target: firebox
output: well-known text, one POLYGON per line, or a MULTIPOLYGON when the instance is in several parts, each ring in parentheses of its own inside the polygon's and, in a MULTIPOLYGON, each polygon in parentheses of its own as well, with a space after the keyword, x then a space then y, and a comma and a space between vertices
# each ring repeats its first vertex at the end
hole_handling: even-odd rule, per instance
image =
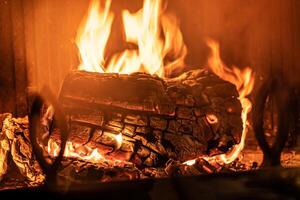
POLYGON ((298 139, 299 125, 299 60, 296 56, 300 53, 299 26, 300 4, 295 0, 256 1, 228 0, 201 1, 191 0, 186 1, 148 0, 138 1, 98 0, 63 1, 49 0, 0 0, 0 65, 1 69, 0 76, 0 194, 12 196, 20 194, 30 196, 35 193, 37 198, 86 198, 90 199, 107 198, 184 199, 213 198, 229 199, 254 198, 262 199, 285 198, 297 199, 299 195, 299 143, 298 139))

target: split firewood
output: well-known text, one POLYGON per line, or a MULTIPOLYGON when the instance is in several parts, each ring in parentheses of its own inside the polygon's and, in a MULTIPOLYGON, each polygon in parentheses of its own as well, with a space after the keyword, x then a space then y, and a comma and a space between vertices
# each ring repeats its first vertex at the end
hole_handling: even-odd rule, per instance
MULTIPOLYGON (((81 71, 74 71, 65 78, 60 94, 59 99, 67 116, 70 127, 70 136, 69 141, 76 145, 83 156, 86 149, 97 149, 104 158, 128 161, 140 167, 153 167, 164 166, 169 159, 182 162, 202 156, 210 156, 227 152, 233 145, 239 143, 242 131, 241 110, 241 105, 238 99, 238 93, 234 85, 219 78, 215 75, 204 70, 194 70, 185 73, 175 79, 163 79, 143 73, 136 73, 128 75, 118 74, 104 74, 81 71)), ((51 134, 53 138, 59 130, 55 129, 51 134)))

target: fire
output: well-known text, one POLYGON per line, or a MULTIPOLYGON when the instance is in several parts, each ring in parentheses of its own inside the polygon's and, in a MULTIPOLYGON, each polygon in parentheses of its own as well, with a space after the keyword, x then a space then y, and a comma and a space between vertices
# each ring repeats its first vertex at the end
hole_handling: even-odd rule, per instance
MULTIPOLYGON (((90 148, 92 147, 86 146, 82 146, 72 142, 68 141, 67 140, 66 146, 64 152, 64 157, 75 158, 77 158, 91 162, 97 163, 101 161, 107 161, 104 154, 103 156, 96 147, 96 149, 94 149, 90 148)), ((47 150, 49 155, 52 157, 57 157, 59 153, 60 149, 59 145, 56 141, 51 138, 50 138, 48 142, 47 150)), ((123 139, 122 138, 122 134, 120 133, 116 135, 114 135, 116 143, 115 150, 117 150, 121 148, 123 139)), ((121 162, 123 161, 117 160, 115 160, 121 162)))
POLYGON ((194 160, 189 160, 183 163, 185 165, 191 166, 195 164, 196 163, 196 159, 192 159, 194 160))
MULTIPOLYGON (((235 66, 233 66, 230 68, 224 64, 221 58, 220 53, 219 43, 213 40, 208 40, 207 44, 211 50, 211 55, 208 61, 208 66, 211 71, 222 79, 227 81, 235 85, 238 91, 239 95, 239 99, 241 103, 242 107, 242 111, 241 116, 243 125, 243 129, 240 143, 236 145, 227 153, 210 157, 200 157, 204 159, 209 162, 216 162, 223 163, 227 164, 233 162, 237 158, 244 147, 247 134, 248 130, 248 124, 247 120, 248 114, 251 110, 252 104, 250 100, 247 97, 253 90, 255 80, 253 71, 248 67, 241 69, 235 66)), ((214 124, 212 123, 217 123, 217 117, 211 114, 205 116, 209 123, 214 124)), ((188 160, 182 164, 190 166, 196 163, 196 159, 188 160)))
MULTIPOLYGON (((161 33, 159 20, 162 13, 161 6, 161 2, 157 0, 145 0, 143 8, 135 14, 132 14, 125 10, 123 13, 124 29, 125 29, 126 41, 133 43, 138 45, 139 50, 137 60, 137 62, 140 62, 140 67, 143 67, 145 71, 151 74, 157 74, 161 76, 163 75, 163 48, 164 46, 163 41, 160 36, 161 33)), ((131 68, 131 66, 125 65, 124 66, 125 69, 131 68)), ((134 72, 133 70, 129 72, 134 72)))
MULTIPOLYGON (((87 17, 80 27, 77 34, 76 43, 80 53, 81 63, 77 69, 82 70, 104 73, 115 73, 128 74, 136 72, 145 72, 151 74, 155 74, 161 77, 167 77, 174 70, 179 70, 184 67, 184 60, 187 53, 187 49, 177 20, 174 16, 167 13, 163 10, 162 0, 144 0, 143 7, 135 13, 131 13, 127 10, 122 11, 122 16, 126 43, 136 44, 137 49, 125 49, 123 52, 113 55, 109 61, 105 59, 105 52, 108 39, 110 35, 114 15, 110 10, 111 0, 92 0, 89 9, 87 17)), ((207 43, 211 50, 212 54, 208 61, 209 69, 222 79, 231 82, 237 87, 242 107, 242 114, 243 130, 240 144, 235 145, 229 153, 207 158, 218 160, 224 163, 229 163, 235 160, 244 147, 247 130, 247 115, 251 109, 251 103, 247 96, 251 93, 254 83, 254 74, 250 68, 240 69, 234 66, 230 68, 223 63, 220 56, 219 48, 219 44, 211 39, 207 43)), ((65 152, 66 156, 72 156, 84 158, 90 158, 95 160, 102 159, 102 155, 95 150, 89 150, 90 154, 84 156, 76 154, 73 145, 68 143, 65 152)), ((115 150, 120 149, 122 142, 122 134, 120 133, 116 138, 116 143, 115 150)), ((213 114, 206 117, 209 123, 213 124, 218 122, 218 118, 213 114)), ((193 165, 195 160, 184 162, 188 165, 193 165)))
POLYGON ((111 1, 103 1, 93 0, 90 5, 89 12, 87 19, 80 28, 77 35, 76 43, 79 48, 81 63, 77 69, 95 72, 119 73, 126 74, 137 72, 146 72, 150 74, 155 74, 161 77, 166 76, 174 70, 177 70, 184 66, 184 60, 187 53, 187 49, 183 41, 183 37, 179 28, 179 24, 174 15, 166 14, 162 8, 162 0, 144 0, 143 8, 135 13, 131 13, 127 10, 123 11, 122 15, 126 42, 136 44, 138 49, 126 49, 122 52, 113 56, 111 60, 108 61, 104 59, 105 55, 105 50, 108 38, 110 34, 112 21, 114 16, 109 9, 111 1))
POLYGON ((119 133, 119 134, 115 136, 116 145, 115 150, 117 150, 121 148, 123 139, 122 137, 122 133, 119 133))
MULTIPOLYGON (((92 149, 88 147, 83 147, 85 148, 84 151, 80 152, 80 150, 76 148, 76 144, 73 143, 69 141, 66 144, 65 150, 64 153, 64 157, 74 158, 78 158, 84 160, 86 160, 90 162, 94 162, 96 163, 104 159, 103 155, 97 150, 99 149, 92 149), (89 153, 84 153, 84 152, 88 152, 89 153)), ((60 148, 59 144, 54 141, 53 139, 49 139, 48 146, 48 152, 51 157, 57 157, 59 153, 60 149, 60 148)))
POLYGON ((93 72, 104 72, 104 55, 106 47, 107 41, 109 37, 114 16, 109 10, 111 2, 111 0, 102 1, 92 0, 89 9, 88 15, 86 20, 79 30, 77 34, 76 43, 78 47, 80 53, 81 63, 78 68, 80 70, 84 70, 93 72))
POLYGON ((210 48, 212 52, 211 56, 208 61, 208 65, 211 70, 214 73, 222 79, 230 82, 235 85, 238 91, 239 95, 239 99, 241 103, 242 107, 242 112, 241 116, 243 124, 243 130, 240 143, 234 146, 232 150, 228 153, 216 156, 215 158, 224 162, 225 163, 229 163, 235 160, 243 149, 245 144, 245 141, 248 129, 247 124, 247 116, 250 111, 252 106, 251 101, 247 97, 253 89, 255 80, 253 71, 248 67, 241 69, 237 67, 233 66, 230 68, 223 63, 220 56, 219 44, 213 40, 208 40, 207 43, 210 48))

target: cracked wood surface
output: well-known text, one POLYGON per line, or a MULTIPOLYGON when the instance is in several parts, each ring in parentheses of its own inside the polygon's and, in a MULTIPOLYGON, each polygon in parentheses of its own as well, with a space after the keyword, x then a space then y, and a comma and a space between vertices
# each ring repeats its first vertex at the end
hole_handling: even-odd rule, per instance
POLYGON ((112 156, 119 159, 132 162, 141 167, 148 166, 163 166, 169 158, 182 162, 203 155, 213 155, 227 152, 232 145, 239 143, 242 131, 241 110, 241 105, 238 99, 238 93, 234 85, 221 79, 205 70, 194 70, 187 72, 176 78, 170 79, 163 79, 143 73, 135 73, 130 75, 114 74, 104 74, 81 71, 71 72, 65 79, 59 98, 68 117, 71 133, 69 139, 83 146, 87 145, 93 148, 97 148, 105 156, 112 156), (115 135, 122 133, 123 141, 120 149, 115 151, 115 135), (207 118, 212 115, 216 117, 218 121, 212 122, 207 118))

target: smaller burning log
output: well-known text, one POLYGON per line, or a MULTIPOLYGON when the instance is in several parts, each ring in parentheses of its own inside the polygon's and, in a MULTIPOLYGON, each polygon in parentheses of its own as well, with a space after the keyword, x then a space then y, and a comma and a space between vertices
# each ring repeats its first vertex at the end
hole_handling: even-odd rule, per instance
MULTIPOLYGON (((142 73, 135 73, 130 75, 104 74, 81 71, 72 72, 65 79, 59 99, 68 118, 71 132, 70 133, 69 144, 73 145, 68 151, 75 151, 84 157, 92 152, 87 152, 96 149, 104 159, 119 160, 131 162, 140 167, 153 167, 164 166, 169 159, 173 159, 182 162, 201 156, 210 156, 226 152, 235 144, 239 143, 242 130, 241 111, 241 105, 238 99, 238 93, 234 85, 221 79, 205 70, 194 70, 183 74, 177 78, 164 80, 158 77, 142 73)), ((60 131, 54 126, 54 130, 51 134, 55 147, 55 134, 60 131)))

